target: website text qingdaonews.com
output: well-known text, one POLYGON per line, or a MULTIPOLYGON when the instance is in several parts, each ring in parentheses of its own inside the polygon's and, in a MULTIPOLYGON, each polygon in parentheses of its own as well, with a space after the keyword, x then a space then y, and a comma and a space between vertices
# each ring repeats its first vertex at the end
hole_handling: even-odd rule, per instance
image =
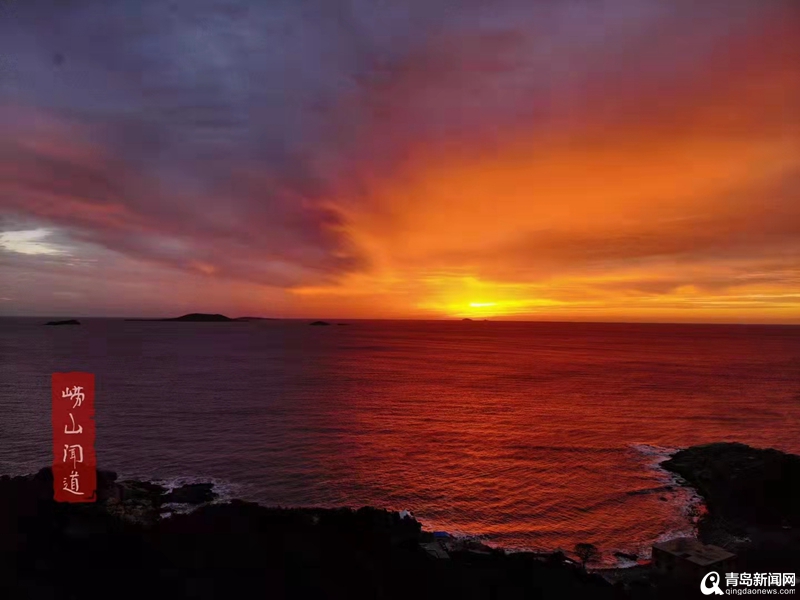
POLYGON ((782 594, 787 595, 794 594, 797 588, 725 588, 725 593, 729 595, 773 595, 782 594))

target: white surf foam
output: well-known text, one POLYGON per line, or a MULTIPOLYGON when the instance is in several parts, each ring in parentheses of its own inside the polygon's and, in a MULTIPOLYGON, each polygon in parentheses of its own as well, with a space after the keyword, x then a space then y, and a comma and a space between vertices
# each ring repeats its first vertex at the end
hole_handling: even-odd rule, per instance
POLYGON ((187 514, 206 504, 218 504, 225 503, 237 497, 240 486, 230 481, 212 477, 192 476, 180 476, 172 478, 152 479, 148 480, 163 487, 169 492, 184 485, 200 483, 210 483, 217 496, 214 500, 200 504, 172 503, 165 503, 161 506, 166 511, 161 513, 160 518, 164 519, 181 514, 187 514))
MULTIPOLYGON (((647 466, 662 484, 672 487, 671 491, 663 495, 668 498, 668 504, 676 511, 684 525, 666 531, 659 536, 651 543, 657 543, 680 537, 695 537, 697 533, 697 526, 699 519, 705 512, 705 505, 702 499, 693 488, 687 485, 686 481, 678 475, 663 468, 661 464, 681 449, 674 447, 667 447, 644 443, 629 444, 633 450, 648 459, 647 466)), ((651 558, 652 544, 648 544, 640 549, 639 556, 645 559, 651 558)))

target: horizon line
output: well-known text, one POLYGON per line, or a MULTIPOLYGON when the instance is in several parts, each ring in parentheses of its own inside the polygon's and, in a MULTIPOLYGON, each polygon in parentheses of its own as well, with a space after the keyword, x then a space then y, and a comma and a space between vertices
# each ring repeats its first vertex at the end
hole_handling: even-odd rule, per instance
MULTIPOLYGON (((332 321, 409 321, 428 322, 432 321, 453 322, 461 322, 465 321, 480 322, 530 323, 567 324, 672 325, 722 326, 761 326, 800 327, 800 322, 752 322, 730 321, 664 321, 590 320, 528 319, 497 317, 320 317, 288 317, 256 316, 247 314, 235 317, 229 317, 223 313, 208 313, 196 312, 182 314, 221 314, 231 319, 251 318, 266 320, 293 321, 313 321, 317 320, 332 321)), ((103 319, 149 321, 159 321, 163 319, 171 319, 176 317, 146 317, 136 316, 56 315, 0 315, 0 319, 40 319, 50 318, 57 319, 103 319)))

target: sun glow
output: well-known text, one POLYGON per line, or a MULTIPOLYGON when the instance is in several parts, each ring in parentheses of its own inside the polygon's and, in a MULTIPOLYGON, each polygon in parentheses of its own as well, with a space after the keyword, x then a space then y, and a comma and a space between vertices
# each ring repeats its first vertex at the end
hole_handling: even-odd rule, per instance
POLYGON ((515 315, 535 314, 538 309, 558 306, 563 304, 553 300, 533 298, 533 299, 508 300, 488 303, 462 302, 437 303, 433 302, 421 303, 418 307, 433 311, 443 316, 469 318, 511 317, 515 315))
POLYGON ((551 299, 539 297, 541 290, 530 284, 486 281, 474 276, 455 277, 454 276, 424 278, 426 300, 418 303, 417 308, 445 317, 472 318, 500 317, 531 313, 535 313, 537 309, 556 306, 563 303, 551 299))
MULTIPOLYGON (((691 96, 618 118, 588 113, 541 131, 535 123, 497 132, 489 144, 466 144, 462 139, 410 142, 404 159, 384 170, 368 168, 354 190, 343 184, 326 202, 326 208, 338 216, 333 232, 346 238, 350 253, 362 267, 319 284, 292 288, 293 297, 322 308, 333 306, 363 314, 421 318, 504 318, 513 319, 798 322, 800 305, 796 297, 797 267, 796 204, 791 203, 800 169, 797 123, 762 117, 780 113, 800 91, 800 81, 788 74, 777 54, 775 69, 728 73, 722 84, 691 87, 691 96)), ((708 73, 724 73, 709 62, 708 73)))

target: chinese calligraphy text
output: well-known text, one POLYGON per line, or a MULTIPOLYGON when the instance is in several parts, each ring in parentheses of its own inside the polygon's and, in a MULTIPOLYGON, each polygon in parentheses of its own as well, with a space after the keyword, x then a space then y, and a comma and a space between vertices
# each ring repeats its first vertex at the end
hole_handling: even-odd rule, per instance
POLYGON ((52 380, 53 468, 54 500, 61 502, 94 502, 96 498, 96 459, 94 447, 95 435, 94 410, 94 375, 90 373, 77 372, 53 373, 52 380))

